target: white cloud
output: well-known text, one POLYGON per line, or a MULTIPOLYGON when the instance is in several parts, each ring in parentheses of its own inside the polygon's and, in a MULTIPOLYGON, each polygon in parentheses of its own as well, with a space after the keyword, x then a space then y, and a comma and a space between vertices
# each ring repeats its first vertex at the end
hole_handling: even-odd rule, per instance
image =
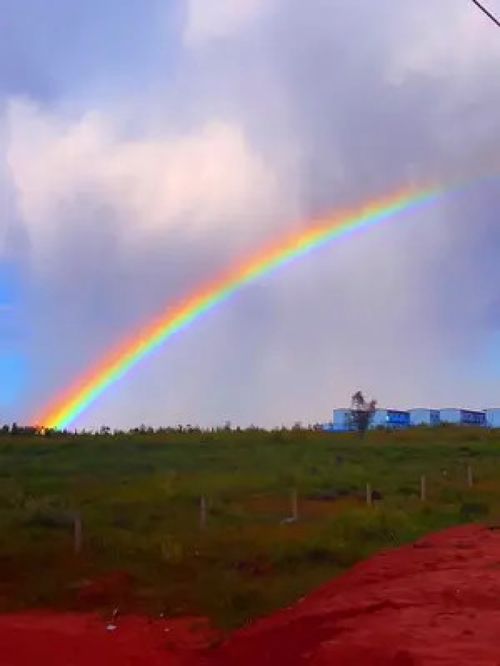
POLYGON ((184 34, 184 42, 190 46, 196 46, 215 39, 224 38, 236 34, 247 25, 259 17, 269 6, 272 0, 188 0, 187 19, 184 34))
MULTIPOLYGON (((11 103, 8 110, 7 162, 11 180, 16 190, 18 211, 36 248, 53 242, 69 223, 68 210, 87 205, 92 200, 109 210, 120 225, 120 236, 126 241, 176 228, 188 233, 249 223, 259 217, 268 217, 277 200, 277 187, 273 171, 253 149, 241 128, 236 124, 216 121, 208 122, 192 132, 182 135, 165 133, 158 137, 133 140, 120 137, 109 118, 90 112, 74 122, 46 112, 27 103, 17 101, 11 103), (247 213, 250 209, 254 215, 251 220, 247 213)), ((89 225, 99 224, 94 213, 89 216, 89 225)))

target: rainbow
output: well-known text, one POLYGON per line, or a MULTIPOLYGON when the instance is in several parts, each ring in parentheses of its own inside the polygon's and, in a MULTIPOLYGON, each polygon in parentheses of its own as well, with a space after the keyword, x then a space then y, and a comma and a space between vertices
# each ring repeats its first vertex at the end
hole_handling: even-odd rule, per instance
POLYGON ((56 399, 34 422, 43 428, 65 429, 110 387, 126 375, 131 368, 164 343, 248 284, 284 265, 340 238, 379 224, 400 214, 433 202, 442 192, 436 188, 400 191, 388 197, 373 201, 357 209, 348 210, 310 223, 307 228, 272 245, 206 284, 173 307, 169 308, 158 317, 108 353, 103 359, 67 391, 56 399))

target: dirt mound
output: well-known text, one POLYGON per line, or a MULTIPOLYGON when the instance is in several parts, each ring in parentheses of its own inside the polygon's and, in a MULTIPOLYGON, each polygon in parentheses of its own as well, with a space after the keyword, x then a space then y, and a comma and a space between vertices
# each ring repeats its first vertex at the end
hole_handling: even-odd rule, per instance
POLYGON ((334 664, 341 666, 417 666, 430 664, 449 665, 500 666, 500 531, 469 526, 449 530, 429 537, 411 546, 381 554, 355 567, 346 574, 321 588, 297 604, 236 633, 218 650, 204 656, 201 663, 207 666, 261 666, 275 664, 323 666, 334 664))
POLYGON ((500 666, 500 531, 470 526, 449 530, 426 538, 413 545, 381 554, 355 567, 346 574, 321 588, 295 605, 234 634, 218 648, 208 648, 217 637, 207 624, 193 619, 153 621, 134 617, 118 618, 114 629, 96 616, 69 614, 60 615, 41 613, 0 616, 0 663, 4 666, 31 666, 36 663, 57 666, 86 666, 90 664, 112 666, 261 666, 277 664, 323 666, 334 664, 341 666, 416 666, 438 664, 442 666, 500 666))

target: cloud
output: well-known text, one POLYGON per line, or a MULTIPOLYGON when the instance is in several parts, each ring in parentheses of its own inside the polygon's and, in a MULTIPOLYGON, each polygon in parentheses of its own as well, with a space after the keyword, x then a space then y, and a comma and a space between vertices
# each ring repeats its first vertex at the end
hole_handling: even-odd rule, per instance
POLYGON ((489 71, 493 72, 500 56, 500 45, 497 32, 480 11, 470 3, 457 3, 452 0, 444 0, 428 11, 423 11, 420 4, 410 3, 401 14, 399 22, 399 30, 395 38, 395 47, 388 67, 391 80, 399 83, 409 76, 424 75, 432 78, 445 79, 452 88, 474 84, 474 78, 479 74, 481 78, 489 71))
MULTIPOLYGON (((8 167, 0 176, 13 199, 11 224, 25 234, 34 272, 26 289, 32 395, 22 398, 25 411, 68 383, 130 331, 233 261, 315 214, 387 194, 408 182, 444 184, 499 170, 500 94, 495 83, 500 44, 496 31, 471 4, 445 0, 422 7, 421 1, 273 0, 269 2, 192 0, 176 37, 184 45, 149 89, 141 76, 129 77, 125 87, 110 76, 105 87, 83 97, 71 75, 62 85, 64 95, 47 103, 16 99, 4 104, 2 144, 8 167)), ((81 423, 130 425, 145 422, 262 423, 326 420, 332 406, 343 403, 358 386, 387 404, 500 401, 493 393, 491 340, 498 341, 498 202, 495 184, 484 183, 442 199, 439 205, 339 243, 255 284, 144 362, 94 406, 81 423)))
POLYGON ((268 216, 277 198, 277 185, 273 172, 262 156, 251 146, 242 128, 235 122, 208 120, 200 126, 184 133, 165 131, 131 139, 120 135, 111 118, 97 112, 86 113, 75 120, 45 111, 26 101, 11 101, 7 113, 8 135, 6 155, 11 180, 16 191, 18 210, 29 231, 35 250, 53 249, 60 237, 72 233, 69 211, 90 206, 88 224, 96 224, 90 201, 97 202, 115 221, 122 242, 134 243, 145 238, 155 239, 176 230, 190 236, 236 225, 243 227, 255 218, 268 216))
POLYGON ((267 11, 274 0, 209 0, 187 0, 187 17, 184 32, 184 42, 190 46, 201 46, 213 40, 235 36, 246 28, 267 11))
MULTIPOLYGON (((6 110, 5 153, 8 178, 16 204, 16 225, 22 227, 28 238, 33 275, 26 301, 33 332, 29 340, 33 374, 49 393, 71 380, 124 336, 234 261, 234 255, 247 255, 251 248, 259 245, 259 238, 268 238, 283 219, 289 221, 275 170, 237 121, 210 119, 182 131, 172 125, 147 125, 132 135, 123 131, 117 116, 95 111, 72 115, 57 108, 49 110, 26 100, 11 100, 6 110), (52 348, 57 337, 57 355, 42 354, 41 350, 52 348)), ((24 396, 25 410, 29 415, 31 400, 38 402, 35 382, 32 396, 24 396)))

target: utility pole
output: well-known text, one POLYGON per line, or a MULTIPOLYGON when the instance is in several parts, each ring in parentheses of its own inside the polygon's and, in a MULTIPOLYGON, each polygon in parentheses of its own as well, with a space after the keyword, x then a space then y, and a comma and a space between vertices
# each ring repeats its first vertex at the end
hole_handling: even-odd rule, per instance
POLYGON ((493 15, 479 0, 470 0, 493 22, 493 23, 497 25, 497 27, 500 27, 500 20, 493 15))

